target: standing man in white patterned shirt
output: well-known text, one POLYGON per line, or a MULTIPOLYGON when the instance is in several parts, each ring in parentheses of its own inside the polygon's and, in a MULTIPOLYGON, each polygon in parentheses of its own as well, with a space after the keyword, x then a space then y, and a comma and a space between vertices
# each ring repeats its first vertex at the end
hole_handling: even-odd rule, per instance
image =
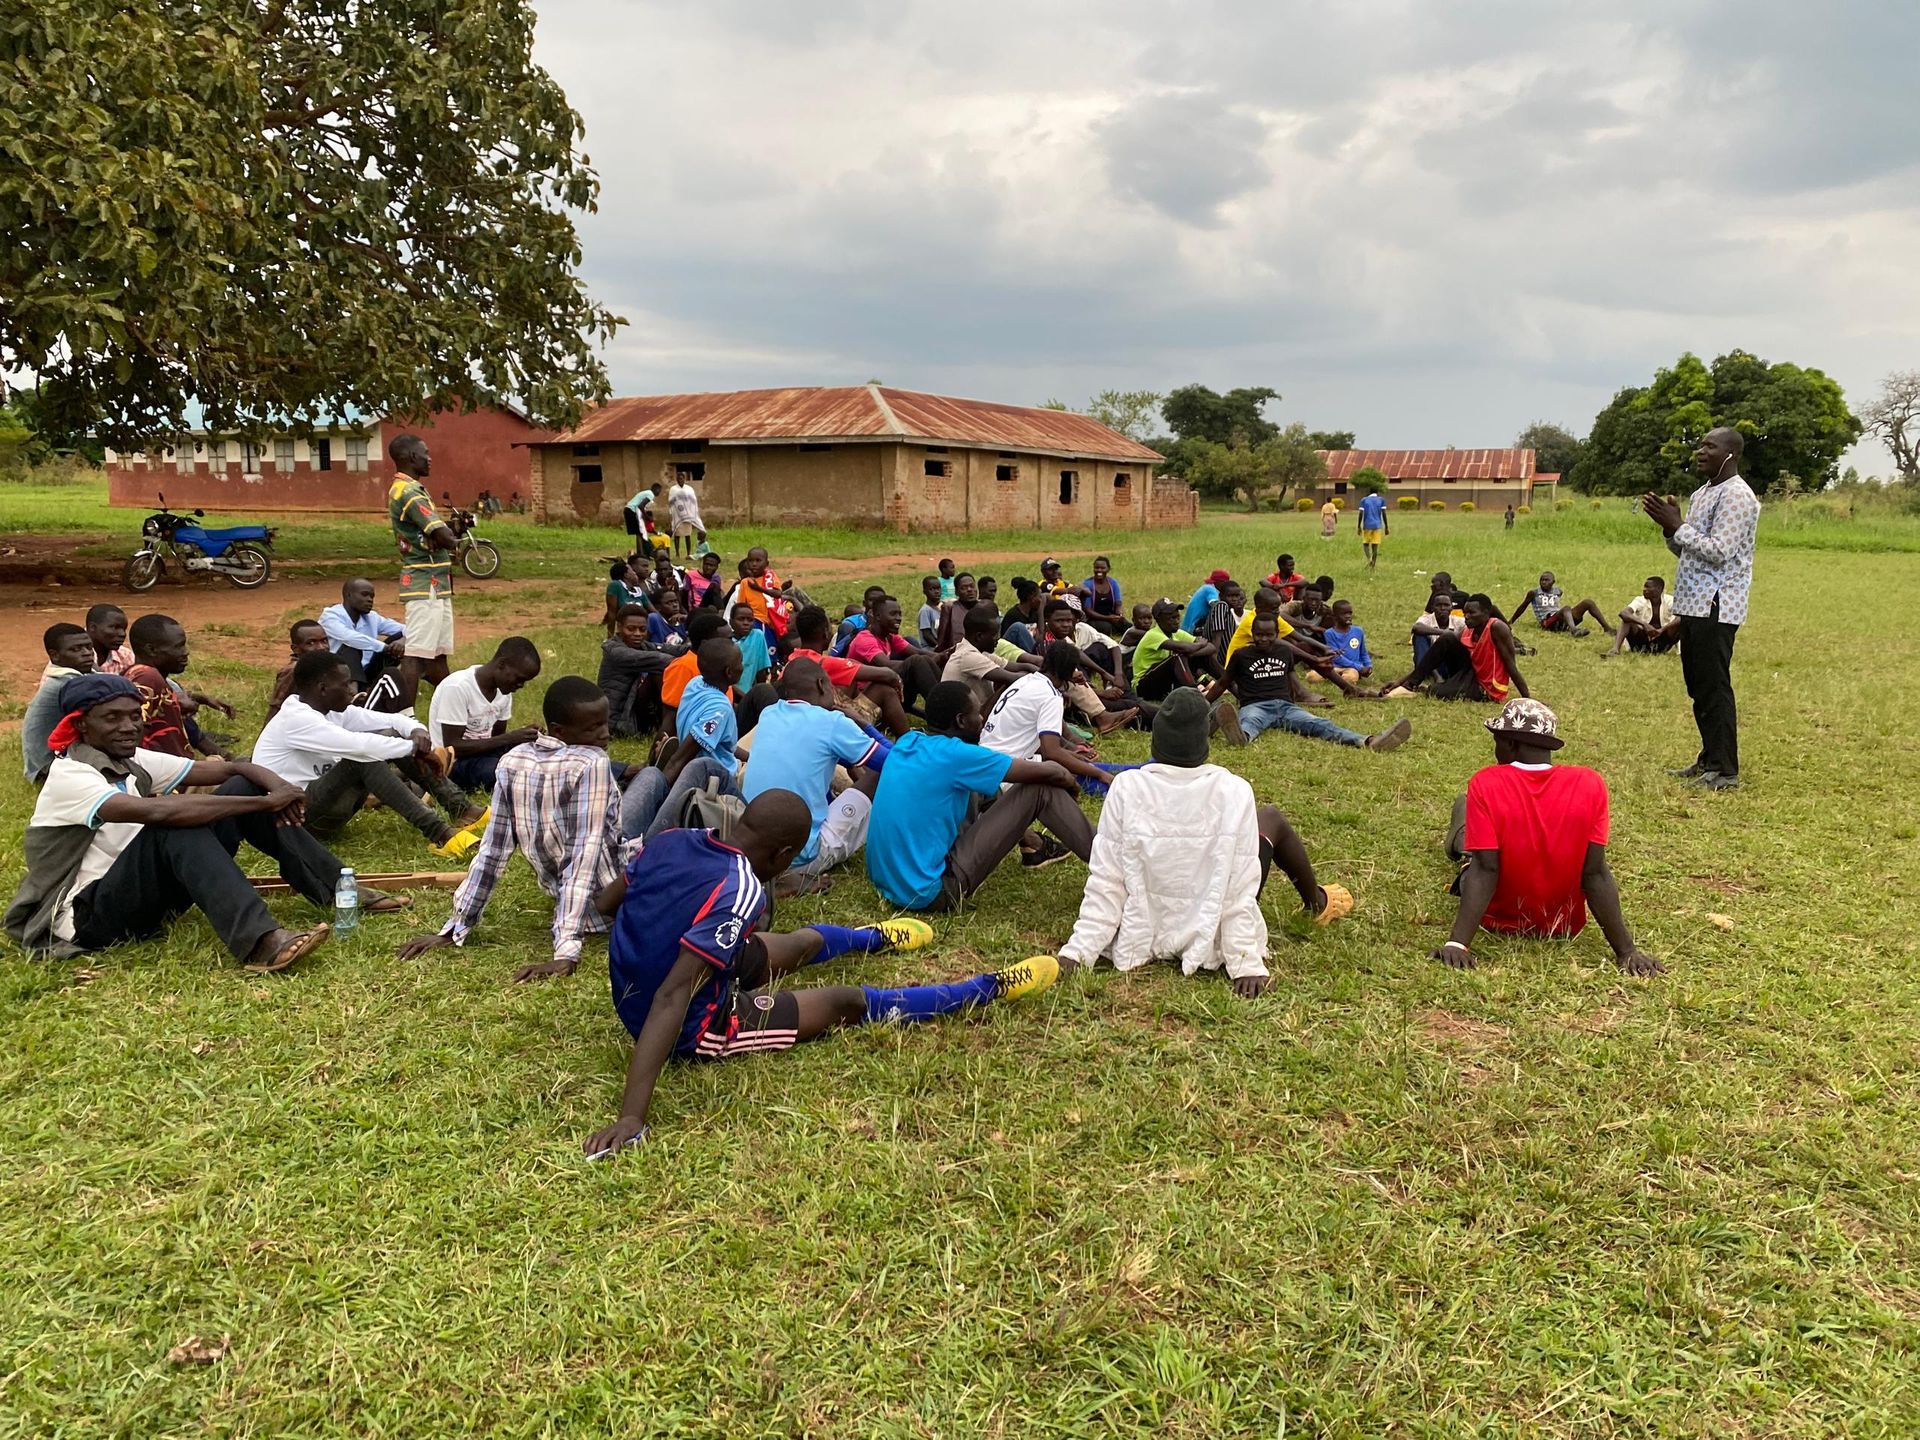
POLYGON ((1672 607, 1680 619, 1681 667, 1702 741, 1696 762, 1672 774, 1714 790, 1737 789, 1739 770, 1736 703, 1729 670, 1738 627, 1746 618, 1760 504, 1738 468, 1744 441, 1738 430, 1721 426, 1708 432, 1696 449, 1693 464, 1705 483, 1692 494, 1684 521, 1677 505, 1650 492, 1642 497, 1642 509, 1663 530, 1668 548, 1679 558, 1672 607))

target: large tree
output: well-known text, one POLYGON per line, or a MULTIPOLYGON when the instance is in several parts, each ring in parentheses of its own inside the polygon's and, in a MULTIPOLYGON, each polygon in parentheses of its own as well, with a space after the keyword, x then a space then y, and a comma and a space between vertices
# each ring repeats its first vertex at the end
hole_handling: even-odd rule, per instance
POLYGON ((569 210, 592 209, 598 184, 576 146, 582 126, 555 82, 531 61, 534 15, 520 0, 359 0, 351 6, 296 0, 41 0, 0 14, 0 368, 36 372, 47 423, 130 444, 178 429, 196 404, 211 427, 239 429, 268 418, 420 409, 514 397, 539 421, 567 423, 608 389, 595 344, 622 322, 588 296, 575 271, 581 253, 569 210))
POLYGON ((1718 425, 1733 426, 1747 438, 1742 470, 1757 490, 1775 489, 1789 475, 1803 488, 1820 489, 1837 479, 1839 458, 1861 433, 1861 422, 1848 411, 1840 386, 1820 371, 1782 362, 1770 364, 1745 351, 1731 351, 1708 366, 1690 353, 1656 375, 1650 386, 1623 389, 1600 415, 1570 478, 1576 488, 1595 494, 1634 494, 1645 490, 1684 491, 1691 486, 1690 455, 1701 436, 1718 425))
POLYGON ((1327 478, 1326 465, 1305 426, 1294 422, 1257 445, 1248 445, 1243 437, 1225 444, 1198 437, 1181 442, 1188 447, 1185 477, 1200 493, 1242 498, 1250 511, 1257 511, 1263 498, 1282 506, 1290 489, 1309 487, 1327 478))
POLYGON ((1564 427, 1545 421, 1535 421, 1524 428, 1514 441, 1516 449, 1534 449, 1536 470, 1566 476, 1573 470, 1583 451, 1585 443, 1564 427))
POLYGON ((1279 393, 1268 387, 1239 387, 1222 394, 1200 384, 1190 384, 1171 391, 1161 405, 1161 414, 1177 440, 1203 440, 1230 446, 1238 439, 1251 448, 1276 436, 1280 427, 1263 416, 1264 404, 1280 398, 1279 393))
POLYGON ((1891 454, 1899 476, 1908 483, 1920 482, 1920 369, 1890 373, 1883 383, 1880 395, 1861 410, 1860 417, 1866 429, 1883 443, 1891 454))
POLYGON ((1316 449, 1332 451, 1353 450, 1356 446, 1356 433, 1351 431, 1309 431, 1309 436, 1316 449))

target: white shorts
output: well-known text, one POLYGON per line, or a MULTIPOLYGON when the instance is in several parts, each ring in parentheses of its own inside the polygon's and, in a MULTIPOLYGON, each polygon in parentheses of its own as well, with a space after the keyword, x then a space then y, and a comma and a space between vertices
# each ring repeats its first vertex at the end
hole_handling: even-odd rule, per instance
POLYGON ((800 873, 814 876, 844 863, 858 853, 865 846, 871 814, 871 799, 859 789, 847 789, 832 801, 820 831, 818 852, 812 860, 793 868, 800 873))
POLYGON ((452 655, 454 647, 453 605, 450 595, 437 595, 432 597, 407 599, 404 624, 405 636, 405 655, 410 658, 429 659, 452 655))

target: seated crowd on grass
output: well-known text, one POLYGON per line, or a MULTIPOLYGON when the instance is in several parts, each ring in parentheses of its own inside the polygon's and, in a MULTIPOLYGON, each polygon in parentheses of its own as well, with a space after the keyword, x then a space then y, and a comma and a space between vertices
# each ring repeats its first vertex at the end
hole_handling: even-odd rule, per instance
MULTIPOLYGON (((685 569, 641 527, 642 553, 609 561, 600 673, 552 679, 533 722, 514 701, 544 670, 538 647, 516 635, 433 684, 423 725, 394 679, 405 631, 377 611, 371 581, 348 580, 339 605, 295 624, 250 759, 203 722, 234 707, 187 684, 191 639, 173 618, 100 605, 45 632, 47 667, 23 723, 23 767, 39 789, 7 932, 32 949, 64 956, 155 935, 196 907, 243 966, 280 971, 323 943, 329 927, 280 928, 233 858, 242 841, 271 858, 293 890, 319 907, 334 905, 354 819, 374 804, 395 812, 435 857, 469 862, 445 926, 404 943, 403 958, 467 941, 516 851, 553 902, 551 959, 520 966, 518 980, 573 972, 587 935, 608 934, 613 1006, 635 1041, 619 1120, 587 1141, 589 1154, 608 1155, 643 1134, 653 1086, 667 1058, 714 1059, 786 1048, 839 1025, 920 1020, 1043 989, 1072 967, 1177 959, 1184 972, 1221 971, 1246 998, 1268 987, 1262 889, 1277 863, 1312 924, 1337 921, 1356 903, 1344 886, 1321 880, 1296 824, 1212 754, 1277 732, 1385 754, 1409 742, 1411 720, 1347 726, 1331 716, 1413 696, 1489 703, 1495 763, 1470 777, 1446 837, 1460 906, 1436 959, 1471 966, 1478 932, 1572 936, 1593 912, 1622 968, 1649 975, 1661 967, 1634 945, 1607 862, 1608 790, 1596 772, 1550 763, 1561 742, 1554 713, 1531 695, 1517 660, 1530 652, 1491 599, 1440 573, 1403 639, 1373 642, 1331 576, 1304 577, 1287 555, 1257 584, 1216 568, 1189 596, 1128 602, 1106 556, 1075 584, 1052 556, 1005 587, 941 559, 912 610, 880 585, 835 617, 778 574, 760 546, 727 568, 705 541, 685 569), (934 932, 916 918, 769 932, 772 899, 827 889, 837 867, 861 862, 875 890, 901 913, 984 904, 994 870, 1016 851, 1024 868, 1083 863, 1078 916, 1057 952, 956 981, 898 988, 774 986, 804 966, 928 945, 934 932), (1103 762, 1100 739, 1128 727, 1151 733, 1149 762, 1103 762), (646 764, 611 761, 611 736, 651 742, 646 764), (1383 652, 1408 647, 1403 673, 1383 652)), ((1677 624, 1657 576, 1620 613, 1608 652, 1669 650, 1677 624)), ((1548 571, 1512 612, 1569 637, 1602 613, 1588 598, 1570 606, 1548 571)), ((411 902, 361 886, 361 908, 380 914, 411 902)))

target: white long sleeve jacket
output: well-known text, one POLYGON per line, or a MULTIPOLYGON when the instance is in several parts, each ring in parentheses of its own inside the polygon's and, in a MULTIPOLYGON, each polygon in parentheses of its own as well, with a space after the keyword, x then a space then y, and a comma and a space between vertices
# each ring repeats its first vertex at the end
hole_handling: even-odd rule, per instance
POLYGON ((411 714, 376 712, 353 705, 331 715, 322 715, 294 695, 288 697, 277 714, 264 727, 254 745, 253 761, 303 790, 339 760, 395 760, 415 753, 411 735, 422 728, 411 714))
POLYGON ((1259 906, 1259 842, 1254 794, 1246 780, 1212 764, 1187 769, 1155 763, 1114 776, 1100 817, 1077 923, 1059 956, 1090 966, 1103 954, 1121 971, 1134 970, 1156 958, 1178 958, 1185 974, 1224 968, 1233 979, 1266 975, 1268 931, 1259 906))

